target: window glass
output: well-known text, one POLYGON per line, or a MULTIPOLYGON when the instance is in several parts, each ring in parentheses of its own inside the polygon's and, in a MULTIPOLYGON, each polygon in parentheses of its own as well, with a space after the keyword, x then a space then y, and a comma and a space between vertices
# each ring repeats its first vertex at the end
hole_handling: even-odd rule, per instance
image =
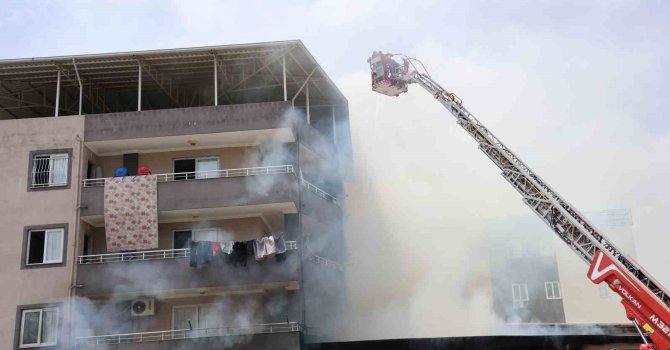
POLYGON ((514 308, 521 308, 525 307, 525 303, 529 300, 528 293, 527 284, 512 284, 513 294, 513 304, 514 308))
POLYGON ((181 306, 173 308, 173 325, 174 329, 179 330, 188 329, 193 328, 194 329, 198 328, 198 310, 197 306, 181 306), (189 326, 189 319, 191 323, 189 326))
POLYGON ((196 160, 196 178, 200 179, 205 178, 213 178, 218 177, 219 163, 217 158, 204 158, 196 160))
POLYGON ((611 291, 607 284, 608 283, 602 283, 600 284, 599 285, 599 293, 601 298, 609 298, 611 295, 611 291))
POLYGON ((22 326, 21 345, 25 345, 38 344, 39 334, 39 327, 41 316, 41 310, 25 310, 22 315, 22 326))
POLYGON ((67 185, 67 171, 68 159, 66 154, 64 155, 55 155, 51 157, 50 168, 50 176, 49 180, 51 185, 67 185))
POLYGON ((217 328, 222 327, 222 314, 220 309, 217 305, 213 304, 207 305, 200 305, 198 313, 199 319, 199 328, 217 328))
POLYGON ((560 287, 560 283, 557 281, 552 281, 550 282, 545 282, 545 286, 546 298, 549 299, 561 299, 560 287))
POLYGON ((58 319, 58 309, 44 309, 42 318, 41 341, 42 344, 55 344, 57 339, 58 319))
POLYGON ((44 263, 57 263, 62 262, 63 233, 63 229, 59 229, 55 230, 46 230, 46 244, 44 256, 44 263))

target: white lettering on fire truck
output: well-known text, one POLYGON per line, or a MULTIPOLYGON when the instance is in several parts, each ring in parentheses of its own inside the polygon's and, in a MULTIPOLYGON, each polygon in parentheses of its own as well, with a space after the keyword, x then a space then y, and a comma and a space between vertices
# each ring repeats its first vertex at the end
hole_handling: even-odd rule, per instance
POLYGON ((643 308, 642 307, 641 303, 634 298, 627 290, 620 285, 618 287, 618 291, 627 299, 634 305, 639 309, 643 308))
POLYGON ((654 314, 652 314, 649 318, 662 332, 666 334, 670 334, 670 326, 667 325, 654 314))

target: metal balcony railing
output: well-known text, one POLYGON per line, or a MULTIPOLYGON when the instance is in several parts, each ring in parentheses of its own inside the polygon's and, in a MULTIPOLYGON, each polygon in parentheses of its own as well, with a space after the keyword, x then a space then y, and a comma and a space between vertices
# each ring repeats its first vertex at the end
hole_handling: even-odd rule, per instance
POLYGON ((317 264, 320 264, 333 269, 340 271, 344 271, 344 267, 339 263, 329 259, 313 254, 311 254, 308 259, 309 260, 317 264))
MULTIPOLYGON (((270 166, 232 169, 214 170, 174 173, 160 174, 156 174, 157 180, 159 182, 163 182, 182 181, 219 178, 240 177, 249 176, 268 175, 294 173, 293 165, 280 165, 278 166, 270 166)), ((106 178, 82 179, 82 187, 89 187, 104 186, 106 178)))
POLYGON ((301 184, 305 187, 312 192, 325 199, 333 203, 338 206, 340 206, 339 200, 334 196, 320 189, 320 188, 309 182, 303 178, 302 180, 301 178, 301 184))
MULTIPOLYGON (((78 256, 78 264, 94 264, 109 263, 122 262, 143 261, 165 259, 186 258, 190 257, 190 248, 157 250, 133 252, 111 253, 78 256)), ((297 241, 285 241, 286 250, 297 250, 297 241)))
POLYGON ((113 253, 89 255, 83 255, 78 257, 78 264, 93 264, 106 263, 121 262, 142 261, 164 259, 185 258, 190 257, 190 248, 184 248, 182 249, 156 250, 133 252, 113 253))
POLYGON ((300 332, 302 329, 301 324, 296 322, 289 322, 287 323, 278 323, 262 324, 239 327, 231 327, 173 330, 137 333, 132 333, 94 336, 76 338, 76 347, 84 347, 102 345, 109 345, 152 342, 190 339, 195 338, 261 334, 300 332))

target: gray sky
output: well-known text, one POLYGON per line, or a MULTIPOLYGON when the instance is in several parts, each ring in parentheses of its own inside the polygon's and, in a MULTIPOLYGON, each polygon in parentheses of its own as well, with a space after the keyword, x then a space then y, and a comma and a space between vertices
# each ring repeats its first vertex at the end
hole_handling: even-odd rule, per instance
MULTIPOLYGON (((670 123, 665 115, 669 107, 670 49, 667 44, 670 31, 670 5, 664 1, 633 2, 629 1, 349 1, 98 1, 94 2, 4 1, 0 15, 0 58, 12 58, 170 48, 294 39, 300 39, 349 98, 357 180, 350 188, 350 261, 356 267, 349 280, 353 307, 375 304, 366 296, 382 294, 374 317, 360 322, 378 324, 380 328, 354 337, 383 334, 383 327, 394 327, 394 335, 432 336, 453 334, 435 327, 434 302, 445 297, 440 291, 454 284, 469 286, 478 279, 469 273, 482 229, 490 219, 528 213, 516 192, 507 185, 497 170, 437 102, 416 86, 398 99, 372 94, 365 60, 373 50, 400 52, 422 59, 435 79, 464 99, 464 104, 518 155, 576 207, 583 211, 617 208, 632 208, 638 260, 668 287, 670 280, 667 230, 670 223, 670 123), (405 316, 391 326, 380 321, 405 316), (428 246, 440 248, 427 253, 428 246), (443 278, 446 270, 454 277, 443 278)), ((455 332, 481 322, 473 317, 447 327, 455 332)), ((475 297, 454 308, 482 307, 475 297)))

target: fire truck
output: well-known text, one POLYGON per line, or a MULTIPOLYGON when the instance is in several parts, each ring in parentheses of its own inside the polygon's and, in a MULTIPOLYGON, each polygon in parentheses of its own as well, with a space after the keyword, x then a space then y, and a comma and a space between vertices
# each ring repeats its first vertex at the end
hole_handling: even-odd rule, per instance
POLYGON ((606 283, 609 288, 619 295, 627 317, 633 324, 642 338, 641 350, 670 350, 670 293, 635 261, 618 248, 581 213, 527 165, 463 106, 461 99, 435 82, 419 60, 400 54, 383 53, 375 51, 368 60, 370 65, 373 91, 390 96, 397 96, 408 91, 409 84, 417 84, 425 89, 455 117, 456 121, 478 144, 479 149, 501 170, 504 178, 522 197, 523 202, 566 244, 589 266, 587 277, 595 284, 606 283))

